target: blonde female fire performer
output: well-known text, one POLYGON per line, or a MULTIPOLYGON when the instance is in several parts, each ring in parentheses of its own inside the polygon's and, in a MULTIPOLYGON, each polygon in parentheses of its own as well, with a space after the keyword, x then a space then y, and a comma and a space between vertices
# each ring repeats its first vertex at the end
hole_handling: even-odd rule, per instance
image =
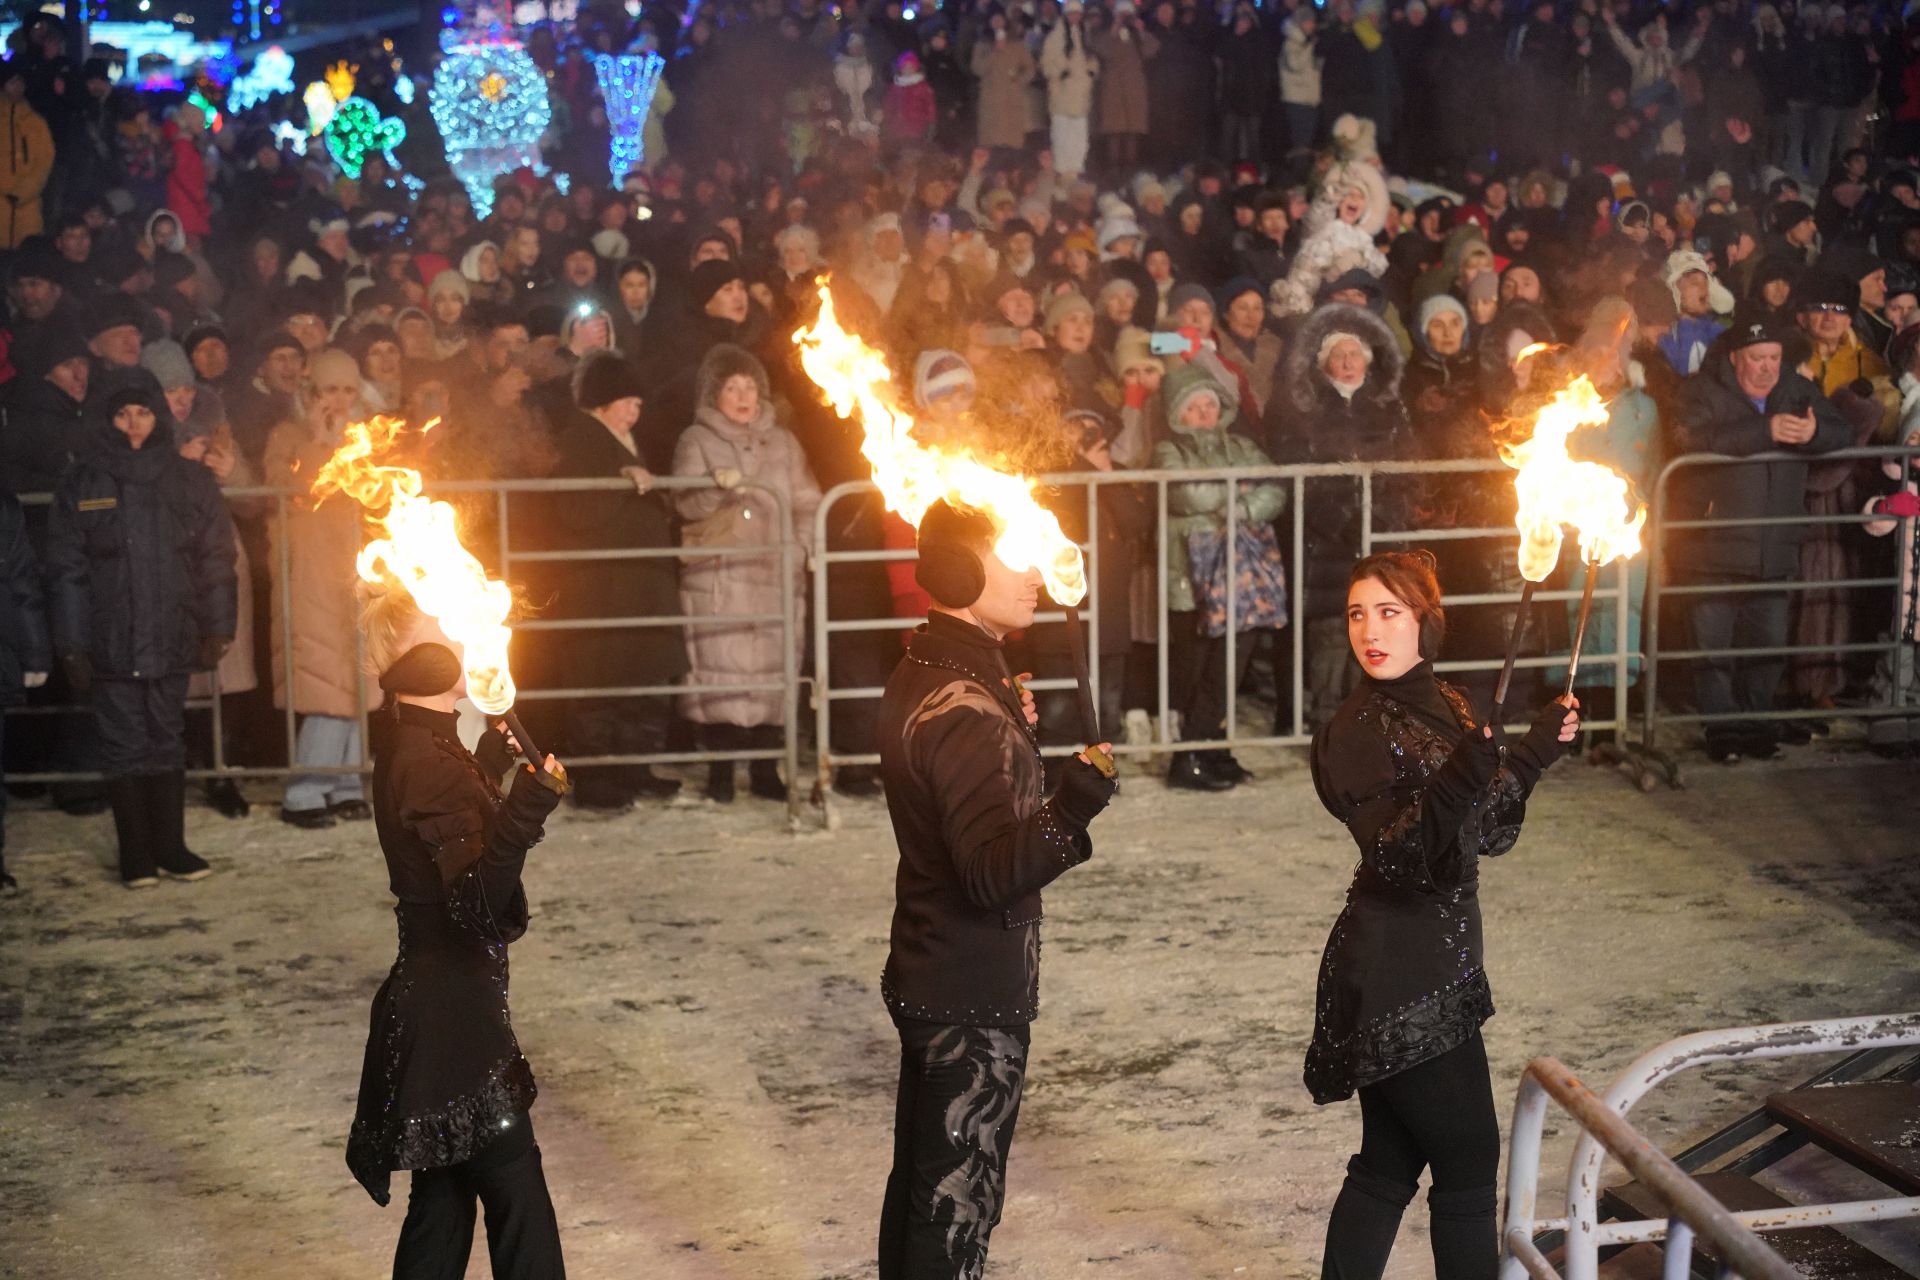
POLYGON ((461 650, 402 592, 374 596, 362 616, 367 656, 387 697, 372 723, 374 816, 397 904, 400 948, 391 973, 375 997, 356 1113, 346 1150, 349 1169, 379 1205, 388 1204, 391 1171, 413 1170, 409 1202, 394 1261, 395 1280, 457 1280, 466 1274, 478 1200, 484 1207, 493 1274, 498 1280, 559 1280, 565 1275, 556 1220, 528 1113, 536 1092, 531 1070, 516 1042, 507 1006, 507 946, 526 932, 529 905, 520 879, 524 861, 566 788, 565 773, 549 754, 540 772, 521 764, 504 798, 497 785, 515 746, 496 727, 471 755, 456 737, 455 701, 466 691, 461 650))
POLYGON ((1494 1013, 1484 968, 1477 891, 1479 860, 1513 848, 1532 787, 1578 733, 1577 699, 1548 703, 1512 749, 1502 748, 1488 725, 1476 724, 1461 693, 1433 675, 1445 620, 1430 553, 1389 552, 1362 559, 1351 572, 1346 619, 1350 644, 1366 678, 1314 738, 1310 766, 1322 803, 1349 828, 1361 851, 1353 882, 1326 946, 1319 975, 1314 1036, 1306 1057, 1305 1082, 1318 1105, 1360 1095, 1363 1135, 1328 1223, 1322 1280, 1378 1280, 1422 1170, 1432 1168, 1429 1216, 1437 1280, 1493 1280, 1498 1265, 1495 1220, 1499 1133, 1480 1026, 1494 1013))

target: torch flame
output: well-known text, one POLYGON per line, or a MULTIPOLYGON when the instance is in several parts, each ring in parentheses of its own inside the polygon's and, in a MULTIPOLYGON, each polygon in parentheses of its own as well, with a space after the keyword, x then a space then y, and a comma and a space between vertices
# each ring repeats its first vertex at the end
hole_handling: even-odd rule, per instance
POLYGON ((1498 446, 1503 462, 1516 469, 1517 525, 1522 535, 1518 563, 1523 577, 1535 583, 1545 580, 1561 554, 1563 524, 1574 527, 1584 560, 1596 567, 1640 550, 1640 532, 1646 520, 1646 506, 1633 502, 1626 478, 1602 464, 1570 458, 1566 444, 1576 428, 1605 425, 1609 416, 1606 404, 1589 378, 1583 375, 1556 392, 1538 414, 1530 438, 1498 446))
POLYGON ((931 448, 913 439, 914 419, 891 403, 892 377, 884 356, 839 324, 829 290, 822 284, 820 314, 813 325, 794 334, 804 370, 842 419, 857 412, 864 432, 862 450, 888 508, 917 527, 931 505, 939 499, 987 515, 998 529, 994 552, 1010 569, 1038 569, 1053 601, 1070 608, 1082 601, 1087 589, 1081 549, 1063 533, 1056 518, 1035 500, 1031 479, 997 471, 962 449, 931 448))
POLYGON ((311 490, 317 502, 337 491, 356 501, 382 533, 359 551, 356 568, 363 581, 405 588, 423 612, 437 620, 447 637, 463 647, 469 699, 487 715, 504 714, 515 702, 516 690, 507 662, 511 630, 504 623, 513 602, 508 584, 492 578, 459 539, 455 510, 447 502, 423 498, 421 472, 384 461, 401 440, 406 424, 400 419, 377 415, 371 421, 347 426, 343 443, 315 475, 311 490))

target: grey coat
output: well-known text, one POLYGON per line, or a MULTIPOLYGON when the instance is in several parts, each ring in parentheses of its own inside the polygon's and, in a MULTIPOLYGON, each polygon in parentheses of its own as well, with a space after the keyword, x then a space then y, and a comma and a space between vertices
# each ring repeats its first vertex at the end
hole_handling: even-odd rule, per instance
MULTIPOLYGON (((805 646, 805 563, 821 493, 796 437, 775 423, 771 405, 763 394, 759 414, 745 427, 731 422, 713 406, 710 389, 702 386, 697 420, 684 431, 675 450, 673 475, 708 476, 721 469, 736 469, 743 477, 740 488, 679 491, 675 497, 679 516, 689 521, 705 519, 727 506, 745 506, 745 545, 776 547, 790 535, 797 544, 790 577, 784 577, 778 550, 762 555, 715 555, 684 560, 681 575, 682 612, 690 616, 782 613, 784 590, 793 592, 795 660, 805 646), (787 504, 789 528, 780 527, 778 505, 767 489, 779 492, 787 504)), ((688 626, 689 692, 680 698, 682 715, 696 723, 752 726, 784 724, 784 698, 777 688, 746 692, 700 692, 701 686, 781 683, 786 668, 779 621, 688 626)))

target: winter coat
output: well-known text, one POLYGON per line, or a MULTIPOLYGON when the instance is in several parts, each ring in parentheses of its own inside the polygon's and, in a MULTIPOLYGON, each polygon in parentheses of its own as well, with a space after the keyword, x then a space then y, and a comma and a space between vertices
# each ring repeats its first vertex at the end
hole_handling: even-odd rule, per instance
MULTIPOLYGON (((1212 382, 1222 404, 1218 427, 1201 431, 1170 422, 1168 437, 1155 446, 1152 467, 1165 470, 1196 470, 1271 466, 1273 461, 1254 442, 1229 430, 1236 415, 1234 392, 1220 389, 1217 379, 1193 365, 1169 373, 1162 394, 1170 406, 1185 382, 1212 382)), ((1192 583, 1187 534, 1203 531, 1225 532, 1229 484, 1223 480, 1212 480, 1168 485, 1165 549, 1167 564, 1167 609, 1178 613, 1197 609, 1197 596, 1192 583)), ((1239 481, 1235 487, 1238 508, 1236 523, 1269 523, 1284 511, 1288 494, 1286 486, 1274 481, 1239 481)))
MULTIPOLYGON (((783 571, 781 554, 709 556, 684 560, 681 575, 682 611, 689 616, 780 615, 790 592, 796 632, 792 638, 796 663, 805 644, 805 562, 821 494, 797 439, 774 421, 773 408, 764 392, 756 419, 744 426, 731 422, 715 406, 716 387, 702 386, 695 420, 680 437, 673 464, 674 475, 710 477, 720 468, 740 471, 743 486, 737 490, 703 489, 678 492, 677 509, 685 521, 703 520, 727 508, 745 507, 744 544, 776 548, 788 539, 798 543, 789 575, 783 571), (774 498, 748 484, 770 487, 784 496, 790 523, 782 528, 774 498)), ((780 621, 688 626, 691 691, 679 700, 683 716, 697 723, 753 726, 785 724, 785 697, 777 687, 751 692, 699 693, 701 685, 781 684, 786 669, 780 621)))
POLYGON ((934 92, 923 78, 911 84, 894 83, 886 90, 882 126, 884 135, 890 139, 903 142, 924 142, 931 137, 937 114, 934 92))
MULTIPOLYGON (((542 494, 537 519, 514 521, 514 527, 534 535, 542 551, 601 551, 675 547, 671 496, 661 491, 642 495, 627 490, 542 494)), ((556 618, 614 618, 669 617, 680 612, 678 559, 671 557, 541 563, 536 597, 548 601, 541 616, 556 618)), ((677 626, 535 633, 535 645, 553 650, 557 670, 568 673, 557 685, 612 687, 673 684, 687 673, 684 634, 677 626)), ((644 464, 592 416, 579 411, 555 436, 557 461, 550 475, 556 478, 612 478, 624 467, 644 464)))
POLYGON ((196 138, 192 132, 170 125, 164 130, 171 152, 171 165, 166 182, 168 208, 177 216, 182 232, 197 243, 212 233, 206 162, 196 138))
POLYGON ((138 451, 108 422, 91 426, 87 448, 57 488, 48 528, 47 564, 53 644, 58 655, 86 655, 98 674, 146 679, 185 674, 196 669, 203 640, 231 641, 237 624, 233 525, 218 486, 206 467, 178 456, 170 426, 162 420, 138 451))
POLYGON ((0 427, 0 473, 4 473, 4 487, 15 494, 50 493, 86 443, 83 406, 45 378, 17 379, 9 389, 13 394, 0 427))
POLYGON ((936 611, 913 636, 909 650, 887 681, 876 730, 887 802, 899 852, 889 954, 882 976, 881 995, 895 1016, 950 1024, 1006 1026, 1029 1022, 1038 1015, 1042 890, 1063 872, 1091 858, 1092 846, 1084 826, 1067 820, 1043 797, 1044 769, 1036 732, 1023 716, 1002 644, 972 624, 936 611))
POLYGON ((1102 135, 1146 135, 1149 127, 1147 64, 1160 50, 1160 39, 1143 29, 1134 29, 1124 38, 1117 27, 1094 35, 1089 43, 1101 69, 1098 85, 1097 131, 1102 135))
MULTIPOLYGON (((1282 463, 1317 463, 1397 460, 1412 454, 1405 410, 1399 399, 1402 360, 1397 342, 1386 324, 1366 308, 1331 303, 1312 312, 1297 329, 1281 364, 1278 412, 1285 435, 1275 443, 1282 463), (1373 355, 1364 383, 1350 398, 1340 395, 1319 367, 1319 350, 1326 337, 1347 332, 1364 342, 1373 355)), ((1345 605, 1348 569, 1362 549, 1362 487, 1357 477, 1332 476, 1305 480, 1303 579, 1308 616, 1335 616, 1345 605)), ((1410 496, 1388 480, 1374 484, 1373 517, 1376 528, 1403 527, 1396 511, 1410 496)))
POLYGON ((338 494, 318 505, 303 493, 339 442, 322 441, 317 427, 293 420, 275 427, 268 439, 263 470, 265 482, 294 490, 285 507, 285 518, 269 517, 274 705, 300 713, 352 718, 378 704, 380 692, 375 681, 361 679, 359 663, 356 559, 363 540, 359 507, 338 494), (291 597, 292 685, 288 688, 286 604, 291 597))
POLYGON ((1093 89, 1100 70, 1099 60, 1089 48, 1087 31, 1082 27, 1077 41, 1069 42, 1070 27, 1064 20, 1048 33, 1041 47, 1040 67, 1046 82, 1048 113, 1055 116, 1088 117, 1093 111, 1093 89))
POLYGON ((1002 40, 982 39, 975 47, 972 60, 972 72, 979 81, 977 145, 989 148, 1017 149, 1023 146, 1027 134, 1037 127, 1029 106, 1028 87, 1037 70, 1033 57, 1022 41, 1009 37, 1002 40))
POLYGON ((1263 114, 1272 96, 1274 75, 1272 54, 1267 36, 1260 28, 1256 27, 1243 34, 1227 34, 1219 47, 1220 76, 1219 83, 1219 106, 1224 114, 1257 117, 1263 114))
POLYGON ((1280 95, 1284 104, 1301 106, 1319 106, 1321 99, 1321 74, 1324 58, 1318 53, 1314 37, 1305 34, 1296 22, 1291 19, 1285 24, 1283 42, 1278 61, 1280 95))
POLYGON ((4 135, 4 150, 0 150, 0 248, 15 249, 24 239, 43 232, 42 193, 52 172, 55 155, 51 134, 44 119, 23 101, 0 100, 0 135, 4 135))
POLYGON ((1697 372, 1714 342, 1727 328, 1725 323, 1711 316, 1683 316, 1657 340, 1657 344, 1672 366, 1684 375, 1697 372))
MULTIPOLYGON (((1851 441, 1851 427, 1813 383, 1796 373, 1783 371, 1762 409, 1756 409, 1736 382, 1730 361, 1717 361, 1684 381, 1674 433, 1680 451, 1717 453, 1739 458, 1776 450, 1793 456, 1783 462, 1698 467, 1687 489, 1704 507, 1703 518, 1732 519, 1805 515, 1809 464, 1803 459, 1844 447, 1851 441), (1814 437, 1804 445, 1782 446, 1771 440, 1769 418, 1778 413, 1804 414, 1811 411, 1817 420, 1814 437)), ((1794 576, 1805 528, 1799 525, 1749 525, 1696 530, 1668 550, 1677 569, 1705 578, 1783 580, 1794 576)))
POLYGON ((1150 136, 1154 152, 1182 158, 1203 152, 1210 144, 1214 130, 1214 65, 1195 30, 1186 26, 1162 34, 1162 49, 1148 66, 1150 136))
POLYGON ((0 707, 16 705, 24 698, 23 676, 29 672, 50 672, 53 657, 39 567, 28 539, 23 509, 15 496, 0 489, 0 707))

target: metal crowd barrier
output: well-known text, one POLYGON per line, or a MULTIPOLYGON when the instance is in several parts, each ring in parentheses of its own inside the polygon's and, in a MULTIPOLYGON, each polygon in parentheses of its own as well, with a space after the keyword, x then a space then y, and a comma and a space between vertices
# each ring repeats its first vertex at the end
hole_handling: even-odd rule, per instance
MULTIPOLYGON (((726 760, 778 759, 786 763, 789 822, 797 822, 801 807, 798 711, 800 626, 795 601, 796 589, 783 591, 780 613, 552 619, 530 618, 514 622, 515 630, 535 633, 590 629, 686 628, 779 625, 785 666, 780 680, 717 685, 588 686, 520 689, 519 703, 607 697, 674 696, 687 693, 777 692, 783 696, 785 742, 779 750, 695 751, 568 756, 568 765, 695 764, 726 760)), ((428 485, 430 496, 494 494, 494 572, 512 582, 518 564, 780 555, 783 581, 797 581, 804 550, 789 533, 777 545, 736 547, 641 547, 543 551, 513 548, 512 496, 581 492, 633 492, 629 480, 610 478, 445 482, 428 485)), ((218 671, 209 674, 213 696, 190 704, 211 710, 213 764, 187 772, 194 779, 354 775, 370 771, 362 636, 355 630, 355 666, 360 706, 360 760, 353 765, 319 766, 293 764, 299 719, 290 695, 283 711, 288 765, 235 765, 227 760, 218 671)), ((289 696, 295 682, 290 539, 274 538, 280 611, 282 673, 289 696)), ((272 520, 284 524, 291 502, 306 497, 306 491, 263 486, 225 488, 229 502, 273 501, 272 520)), ((11 782, 94 781, 102 775, 88 771, 45 771, 10 775, 11 782)), ((716 488, 709 477, 656 476, 652 488, 666 491, 716 488)), ((748 482, 739 488, 771 495, 784 530, 791 530, 790 506, 781 491, 748 482)), ((15 708, 30 717, 86 713, 85 705, 15 708)), ((484 560, 487 553, 463 529, 469 550, 484 560)), ((46 505, 52 495, 40 494, 23 497, 29 505, 46 505)), ((262 682, 271 684, 272 671, 258 673, 262 682)), ((345 503, 351 499, 334 495, 328 502, 345 503)))
POLYGON ((1920 1217, 1920 1196, 1730 1211, 1632 1127, 1626 1115, 1654 1086, 1686 1069, 1714 1062, 1755 1060, 1920 1045, 1920 1012, 1704 1031, 1672 1040, 1645 1053, 1626 1069, 1602 1099, 1553 1057, 1534 1058, 1522 1076, 1511 1129, 1506 1226, 1503 1237, 1501 1280, 1560 1280, 1560 1273, 1534 1243, 1536 1234, 1551 1232, 1565 1235, 1565 1280, 1596 1280, 1601 1249, 1665 1239, 1664 1275, 1669 1280, 1684 1280, 1689 1274, 1694 1235, 1710 1240, 1735 1273, 1749 1280, 1795 1280, 1800 1275, 1755 1233, 1794 1228, 1920 1217), (1558 1102, 1581 1126, 1567 1174, 1564 1217, 1535 1217, 1544 1120, 1548 1099, 1558 1102), (1672 1213, 1666 1221, 1598 1222, 1600 1178, 1608 1154, 1667 1203, 1672 1213))

